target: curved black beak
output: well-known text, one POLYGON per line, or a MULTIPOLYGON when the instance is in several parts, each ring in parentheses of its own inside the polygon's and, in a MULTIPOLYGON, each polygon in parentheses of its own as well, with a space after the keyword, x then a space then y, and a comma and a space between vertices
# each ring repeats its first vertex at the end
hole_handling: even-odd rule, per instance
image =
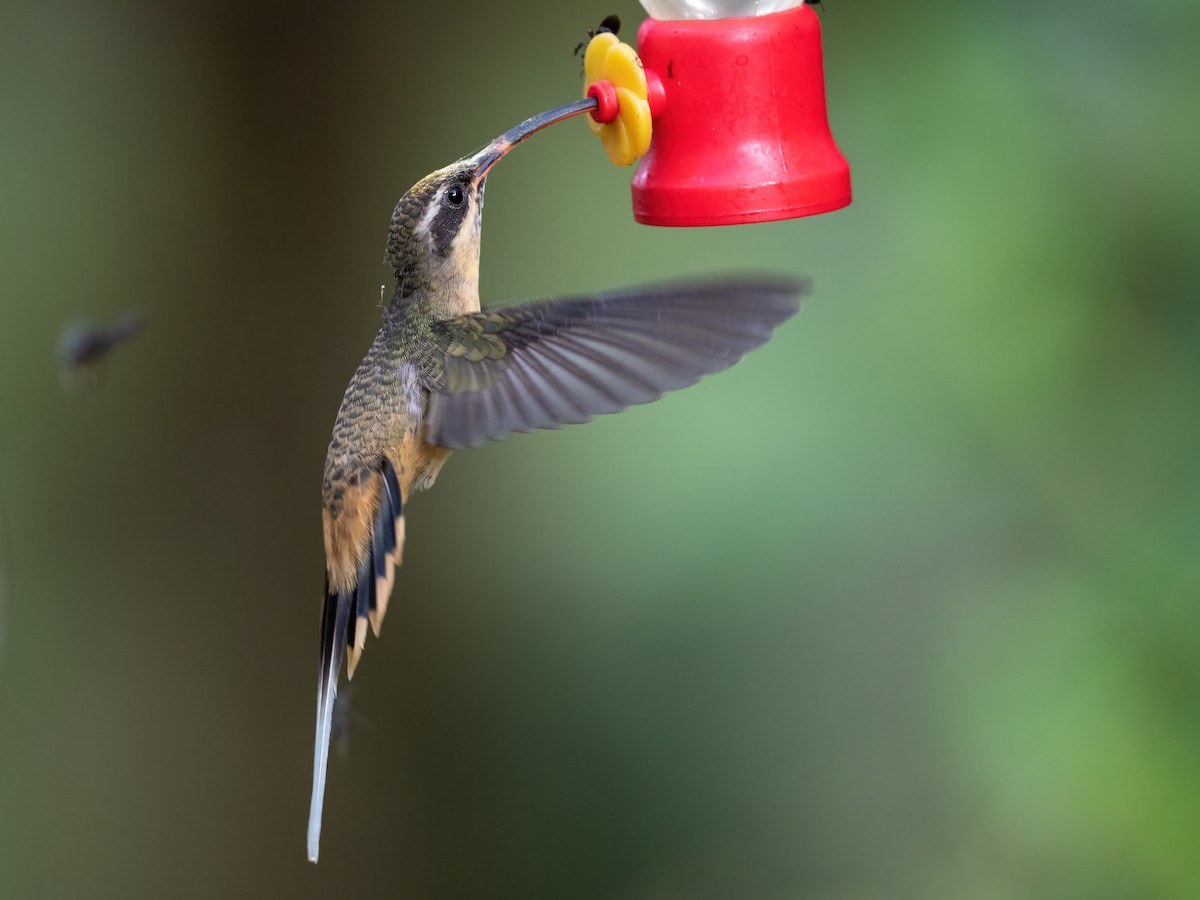
POLYGON ((547 111, 530 118, 496 138, 474 156, 474 179, 477 184, 483 181, 492 166, 515 146, 533 134, 555 123, 596 108, 598 102, 595 98, 589 97, 547 111))

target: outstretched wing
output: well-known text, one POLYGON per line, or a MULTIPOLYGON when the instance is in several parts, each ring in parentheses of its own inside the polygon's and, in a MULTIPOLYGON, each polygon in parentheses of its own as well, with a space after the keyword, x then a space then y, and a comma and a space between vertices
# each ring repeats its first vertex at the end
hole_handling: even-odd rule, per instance
POLYGON ((575 423, 656 399, 666 392, 693 384, 703 376, 728 368, 749 351, 766 342, 776 327, 799 310, 799 297, 808 290, 806 281, 744 279, 677 285, 569 299, 552 300, 488 310, 434 324, 435 343, 423 361, 430 396, 426 440, 448 448, 476 447, 510 433, 575 423))

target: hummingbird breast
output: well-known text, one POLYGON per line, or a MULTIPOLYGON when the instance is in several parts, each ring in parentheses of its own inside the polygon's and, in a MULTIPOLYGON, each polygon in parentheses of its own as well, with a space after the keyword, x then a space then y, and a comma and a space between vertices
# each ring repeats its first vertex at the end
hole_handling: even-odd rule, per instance
POLYGON ((350 381, 336 419, 326 459, 323 486, 323 505, 326 550, 332 581, 352 583, 362 559, 378 507, 381 482, 379 473, 385 457, 396 472, 404 503, 412 489, 420 490, 431 486, 452 451, 428 444, 424 437, 428 392, 421 380, 420 367, 404 353, 404 331, 384 326, 350 381))

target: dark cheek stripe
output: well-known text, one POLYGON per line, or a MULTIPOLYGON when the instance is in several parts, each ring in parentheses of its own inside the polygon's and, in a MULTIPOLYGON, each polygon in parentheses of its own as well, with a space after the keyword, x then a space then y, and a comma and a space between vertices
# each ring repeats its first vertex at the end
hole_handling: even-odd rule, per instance
POLYGON ((430 234, 434 251, 440 256, 444 258, 450 255, 453 243, 461 229, 464 215, 468 207, 465 203, 462 207, 456 209, 449 207, 444 208, 435 216, 430 224, 430 234))

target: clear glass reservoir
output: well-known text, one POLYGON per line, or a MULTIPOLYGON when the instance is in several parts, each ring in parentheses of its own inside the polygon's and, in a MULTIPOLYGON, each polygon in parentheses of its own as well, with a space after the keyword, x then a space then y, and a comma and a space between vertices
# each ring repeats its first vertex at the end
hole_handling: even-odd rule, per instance
POLYGON ((640 0, 642 6, 651 17, 662 21, 708 19, 718 19, 756 16, 779 12, 802 5, 804 0, 640 0))

